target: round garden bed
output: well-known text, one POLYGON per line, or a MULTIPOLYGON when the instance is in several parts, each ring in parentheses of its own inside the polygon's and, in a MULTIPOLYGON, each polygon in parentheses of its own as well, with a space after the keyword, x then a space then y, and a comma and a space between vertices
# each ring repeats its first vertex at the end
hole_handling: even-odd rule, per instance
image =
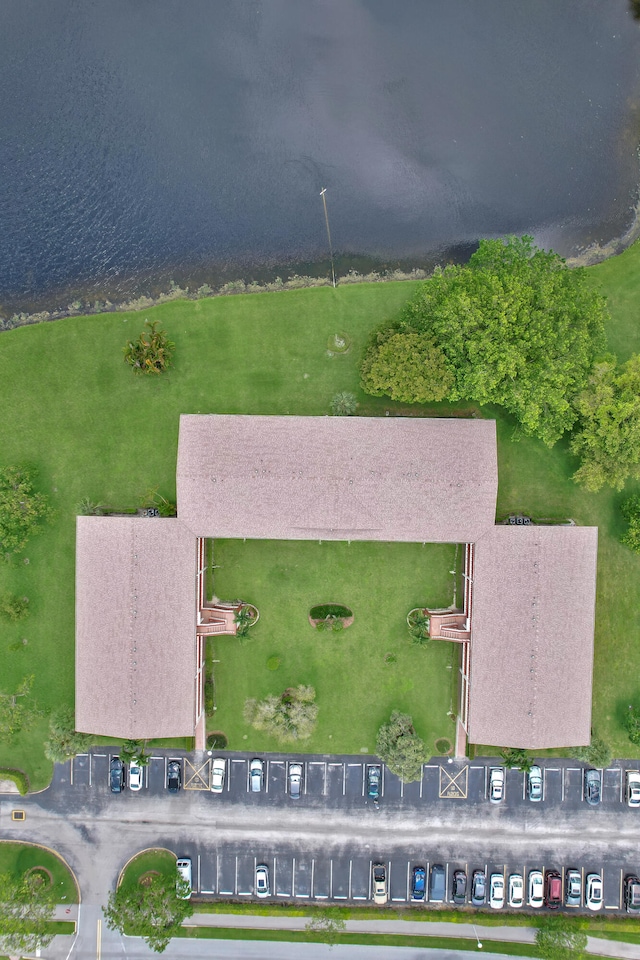
POLYGON ((345 605, 337 603, 326 603, 313 606, 309 612, 308 618, 310 623, 314 628, 318 628, 320 624, 324 624, 326 629, 334 629, 335 624, 339 623, 342 625, 337 629, 348 628, 354 621, 353 613, 350 608, 345 605))

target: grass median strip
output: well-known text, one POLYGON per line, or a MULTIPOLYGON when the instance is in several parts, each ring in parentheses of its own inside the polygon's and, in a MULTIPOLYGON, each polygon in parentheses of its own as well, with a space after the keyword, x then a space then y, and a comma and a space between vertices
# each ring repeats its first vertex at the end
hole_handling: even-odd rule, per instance
MULTIPOLYGON (((477 940, 468 938, 433 937, 425 936, 381 934, 341 933, 335 936, 334 944, 404 947, 477 951, 477 940)), ((326 943, 326 935, 305 931, 290 931, 205 927, 185 927, 181 937, 197 939, 249 940, 270 941, 326 943)), ((482 939, 484 951, 538 959, 541 955, 534 945, 482 939)))
POLYGON ((55 902, 69 904, 78 902, 78 893, 75 881, 65 862, 54 852, 37 845, 11 841, 0 841, 0 873, 8 874, 17 879, 30 871, 41 869, 50 880, 55 892, 55 902))

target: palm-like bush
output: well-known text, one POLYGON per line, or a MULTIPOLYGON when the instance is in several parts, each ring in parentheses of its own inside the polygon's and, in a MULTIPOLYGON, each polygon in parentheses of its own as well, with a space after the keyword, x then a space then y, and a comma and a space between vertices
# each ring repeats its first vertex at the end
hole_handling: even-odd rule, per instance
POLYGON ((243 637, 247 637, 249 628, 257 621, 257 609, 250 604, 242 604, 239 609, 235 612, 234 619, 236 626, 236 636, 243 637))
POLYGON ((330 405, 332 415, 337 416, 350 416, 355 414, 357 406, 356 396, 352 393, 344 391, 335 395, 331 401, 330 405))
POLYGON ((167 370, 172 363, 175 344, 169 339, 164 331, 157 329, 157 320, 152 323, 145 321, 146 329, 141 332, 137 340, 128 342, 124 349, 124 359, 133 369, 135 373, 150 374, 159 374, 167 370))

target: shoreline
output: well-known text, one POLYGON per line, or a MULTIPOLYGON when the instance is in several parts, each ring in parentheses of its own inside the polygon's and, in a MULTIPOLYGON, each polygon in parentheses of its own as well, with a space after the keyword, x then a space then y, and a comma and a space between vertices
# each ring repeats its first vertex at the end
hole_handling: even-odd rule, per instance
MULTIPOLYGON (((64 308, 38 311, 31 313, 19 311, 8 317, 0 315, 0 332, 30 325, 78 316, 94 316, 102 314, 134 312, 142 311, 169 302, 181 299, 194 301, 218 297, 332 286, 330 276, 300 275, 294 272, 284 280, 279 276, 263 282, 238 279, 227 281, 216 287, 204 282, 195 290, 169 280, 169 289, 152 296, 143 295, 119 301, 103 300, 75 300, 64 308)), ((623 253, 640 237, 640 197, 633 206, 633 218, 628 230, 604 244, 593 242, 574 256, 564 258, 570 268, 592 266, 623 253)), ((415 267, 411 269, 384 269, 361 273, 353 268, 336 277, 336 286, 360 283, 377 283, 424 280, 432 275, 435 268, 449 262, 456 262, 455 258, 443 258, 444 264, 425 256, 425 260, 432 264, 429 268, 415 267)))

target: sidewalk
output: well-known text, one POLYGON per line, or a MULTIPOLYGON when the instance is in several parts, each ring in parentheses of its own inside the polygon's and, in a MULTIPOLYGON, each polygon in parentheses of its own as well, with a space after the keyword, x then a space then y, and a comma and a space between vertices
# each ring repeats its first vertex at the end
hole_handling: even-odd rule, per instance
MULTIPOLYGON (((536 928, 524 926, 486 926, 469 923, 457 923, 430 921, 377 920, 346 920, 345 932, 367 934, 387 934, 411 936, 463 938, 509 942, 534 943, 536 928)), ((184 926, 209 926, 221 928, 237 928, 242 929, 304 931, 309 918, 301 917, 281 917, 238 914, 194 914, 184 926)), ((626 960, 636 960, 640 954, 640 947, 635 944, 588 937, 587 951, 594 954, 626 960)))

